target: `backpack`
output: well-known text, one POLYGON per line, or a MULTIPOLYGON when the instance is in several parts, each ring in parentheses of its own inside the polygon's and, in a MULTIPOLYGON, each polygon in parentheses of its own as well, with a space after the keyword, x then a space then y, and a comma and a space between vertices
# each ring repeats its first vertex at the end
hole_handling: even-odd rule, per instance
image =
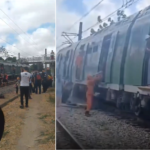
POLYGON ((40 74, 37 74, 36 77, 37 80, 41 80, 41 78, 40 74))
POLYGON ((48 80, 52 79, 51 78, 50 74, 49 76, 48 74, 48 80))

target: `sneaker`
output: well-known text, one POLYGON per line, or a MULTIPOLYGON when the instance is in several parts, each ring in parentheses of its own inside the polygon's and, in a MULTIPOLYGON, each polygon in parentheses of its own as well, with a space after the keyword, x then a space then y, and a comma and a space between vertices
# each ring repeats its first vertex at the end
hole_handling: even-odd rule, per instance
POLYGON ((19 107, 22 109, 25 107, 22 105, 19 107))

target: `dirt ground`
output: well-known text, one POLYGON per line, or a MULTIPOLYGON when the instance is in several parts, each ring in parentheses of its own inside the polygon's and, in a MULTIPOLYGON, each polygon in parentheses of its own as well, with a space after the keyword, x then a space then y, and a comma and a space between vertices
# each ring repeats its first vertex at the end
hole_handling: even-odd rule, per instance
POLYGON ((32 94, 32 98, 29 102, 29 108, 20 109, 19 107, 20 103, 20 99, 19 98, 5 106, 3 109, 6 121, 4 134, 1 142, 0 143, 0 149, 5 150, 48 150, 55 149, 55 93, 55 89, 51 89, 45 94, 38 95, 34 94, 32 94))

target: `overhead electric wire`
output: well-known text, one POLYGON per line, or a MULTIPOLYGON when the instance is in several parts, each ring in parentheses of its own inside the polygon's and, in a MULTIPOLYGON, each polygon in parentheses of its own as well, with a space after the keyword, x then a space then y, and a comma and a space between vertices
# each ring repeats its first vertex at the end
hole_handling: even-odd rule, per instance
POLYGON ((81 20, 87 16, 97 7, 105 0, 101 0, 95 5, 86 13, 79 19, 72 24, 71 26, 66 29, 66 30, 70 30, 73 26, 80 22, 81 20))
POLYGON ((0 11, 4 13, 16 26, 25 34, 28 36, 16 23, 5 13, 1 8, 0 11))
MULTIPOLYGON (((25 34, 29 37, 27 38, 30 38, 17 24, 5 13, 1 8, 0 11, 4 13, 17 27, 25 34)), ((15 29, 10 26, 9 26, 10 25, 6 22, 1 18, 0 17, 1 20, 12 29, 16 32, 14 33, 21 34, 19 33, 15 30, 15 29)), ((23 38, 22 37, 20 34, 19 36, 24 40, 30 45, 30 43, 23 38)))
POLYGON ((102 0, 100 1, 95 5, 86 13, 79 19, 72 25, 70 25, 72 26, 67 29, 69 30, 75 25, 80 22, 80 21, 88 15, 97 7, 105 0, 102 0))
MULTIPOLYGON (((119 10, 125 6, 122 6, 107 16, 103 19, 101 20, 104 21, 109 17, 113 15, 119 10)), ((89 30, 99 24, 99 22, 95 23, 97 24, 92 25, 92 26, 87 28, 87 29, 82 32, 83 33, 87 32, 89 30)), ((132 4, 127 7, 127 6, 123 9, 125 9, 132 5, 138 1, 140 0, 136 0, 136 1, 132 3, 132 4)))
MULTIPOLYGON (((124 7, 126 7, 124 9, 128 8, 129 7, 138 1, 140 0, 133 1, 135 0, 130 0, 128 1, 123 5, 121 7, 117 9, 113 12, 107 16, 103 19, 101 20, 104 21, 105 20, 109 17, 113 15, 119 10, 124 7), (126 6, 129 2, 134 2, 128 6, 126 6), (128 3, 127 4, 127 2, 128 2, 128 3)), ((89 30, 99 24, 101 23, 98 22, 93 25, 89 27, 85 30, 81 33, 83 33, 87 32, 89 30)), ((55 48, 59 48, 63 46, 63 44, 62 44, 59 46, 55 48)), ((73 38, 72 39, 72 40, 76 38, 77 37, 73 38)))

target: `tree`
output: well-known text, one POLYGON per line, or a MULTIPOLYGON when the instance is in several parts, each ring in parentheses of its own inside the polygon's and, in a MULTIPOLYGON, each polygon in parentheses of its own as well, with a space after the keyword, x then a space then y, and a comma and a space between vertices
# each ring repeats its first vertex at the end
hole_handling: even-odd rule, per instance
POLYGON ((0 58, 0 62, 1 60, 4 61, 4 60, 1 56, 0 58))
POLYGON ((8 57, 8 59, 7 57, 5 61, 8 61, 17 62, 17 61, 16 57, 8 57))

